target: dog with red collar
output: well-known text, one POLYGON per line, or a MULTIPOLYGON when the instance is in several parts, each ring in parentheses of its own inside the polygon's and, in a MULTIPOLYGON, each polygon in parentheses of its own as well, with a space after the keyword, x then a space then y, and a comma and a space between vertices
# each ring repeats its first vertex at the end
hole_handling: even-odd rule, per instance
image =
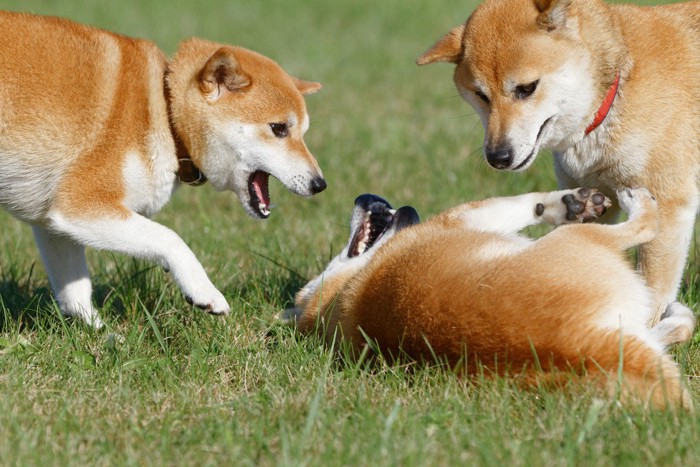
MULTIPOLYGON (((484 152, 488 164, 499 170, 523 171, 529 168, 541 149, 552 150, 560 187, 594 186, 611 196, 624 188, 646 186, 658 200, 660 232, 653 240, 639 247, 639 267, 654 295, 656 312, 649 324, 653 325, 676 299, 684 269, 699 203, 698 180, 700 173, 700 1, 653 7, 605 4, 602 0, 485 0, 462 25, 455 27, 417 60, 419 65, 445 61, 456 65, 454 80, 461 96, 477 110, 485 129, 484 152)), ((615 203, 603 220, 614 221, 620 207, 615 203)))

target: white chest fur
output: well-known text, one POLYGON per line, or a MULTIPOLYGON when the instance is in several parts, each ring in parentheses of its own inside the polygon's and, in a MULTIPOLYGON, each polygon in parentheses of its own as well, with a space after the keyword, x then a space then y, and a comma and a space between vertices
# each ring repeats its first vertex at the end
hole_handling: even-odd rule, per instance
POLYGON ((138 213, 149 217, 158 212, 168 201, 177 186, 176 176, 177 164, 174 147, 169 135, 160 135, 156 133, 151 136, 149 143, 151 151, 146 159, 136 152, 131 152, 126 155, 122 170, 122 174, 125 190, 124 203, 126 207, 138 213))

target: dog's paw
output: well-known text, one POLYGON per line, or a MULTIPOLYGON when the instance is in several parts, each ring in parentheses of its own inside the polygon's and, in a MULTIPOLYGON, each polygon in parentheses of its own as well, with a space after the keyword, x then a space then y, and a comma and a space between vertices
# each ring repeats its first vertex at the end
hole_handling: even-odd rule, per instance
POLYGON ((61 305, 62 314, 66 317, 80 322, 96 330, 102 330, 105 326, 105 324, 100 317, 96 309, 91 305, 84 306, 78 302, 70 303, 62 302, 61 305))
POLYGON ((566 209, 565 219, 567 223, 583 223, 592 222, 604 214, 611 205, 611 201, 602 193, 594 189, 584 188, 578 188, 560 198, 566 209))
POLYGON ((696 323, 696 319, 692 310, 679 302, 674 302, 669 304, 660 319, 659 323, 654 326, 652 330, 666 346, 667 345, 686 342, 691 339, 695 329, 696 323))
POLYGON ((214 315, 228 315, 230 312, 230 308, 226 300, 218 290, 214 289, 214 294, 207 299, 203 296, 198 296, 195 298, 191 295, 185 295, 185 299, 189 304, 214 315))
POLYGON ((275 315, 275 319, 280 322, 286 325, 295 325, 298 320, 302 314, 302 310, 296 307, 291 307, 293 308, 288 308, 280 312, 275 315))
POLYGON ((626 188, 617 191, 618 202, 622 210, 631 217, 637 214, 647 207, 656 207, 656 200, 647 188, 626 188))

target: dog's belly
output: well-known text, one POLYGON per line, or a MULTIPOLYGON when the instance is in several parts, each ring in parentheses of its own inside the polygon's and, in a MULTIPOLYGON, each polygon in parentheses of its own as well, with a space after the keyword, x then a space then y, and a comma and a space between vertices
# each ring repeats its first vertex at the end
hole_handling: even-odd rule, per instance
POLYGON ((66 168, 59 162, 52 164, 48 164, 44 161, 37 159, 20 158, 15 154, 10 154, 0 149, 0 162, 2 169, 0 179, 0 205, 8 211, 15 217, 23 221, 36 224, 42 223, 54 197, 61 175, 66 168))

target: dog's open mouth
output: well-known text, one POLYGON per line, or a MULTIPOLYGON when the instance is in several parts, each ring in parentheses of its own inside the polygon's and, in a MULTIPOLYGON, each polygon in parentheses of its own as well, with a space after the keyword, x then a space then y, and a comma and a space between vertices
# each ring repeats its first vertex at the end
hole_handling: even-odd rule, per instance
POLYGON ((250 197, 249 205, 260 218, 266 219, 270 214, 270 201, 269 190, 268 186, 270 173, 259 170, 250 175, 248 182, 248 189, 250 197))
POLYGON ((391 205, 383 199, 375 195, 365 194, 356 198, 352 222, 352 234, 348 249, 348 257, 352 258, 363 254, 375 245, 379 240, 390 232, 392 233, 419 222, 419 218, 415 209, 409 206, 405 206, 397 210, 392 209, 391 205))

